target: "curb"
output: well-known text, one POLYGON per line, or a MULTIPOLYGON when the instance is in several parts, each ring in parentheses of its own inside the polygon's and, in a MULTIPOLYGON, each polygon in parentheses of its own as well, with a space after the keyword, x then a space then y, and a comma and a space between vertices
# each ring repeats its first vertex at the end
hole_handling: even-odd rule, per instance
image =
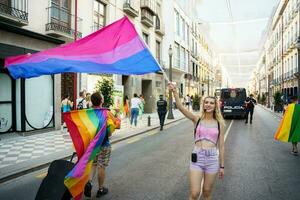
POLYGON ((284 117, 283 116, 282 114, 278 114, 272 111, 264 106, 260 104, 259 105, 260 107, 267 111, 268 111, 276 116, 280 118, 284 117))
MULTIPOLYGON (((53 159, 48 160, 44 162, 32 166, 25 168, 27 167, 22 168, 22 170, 16 170, 9 174, 8 172, 7 174, 0 177, 0 184, 16 178, 30 173, 41 169, 45 168, 50 165, 50 163, 54 160, 61 159, 68 160, 71 158, 73 151, 69 154, 61 157, 57 157, 52 155, 53 159)), ((114 144, 131 138, 148 132, 156 129, 160 127, 159 125, 155 125, 155 126, 145 130, 137 132, 137 133, 131 135, 125 136, 121 138, 111 141, 111 144, 114 144)), ((186 119, 184 116, 180 118, 164 124, 166 125, 171 124, 181 120, 186 119)), ((62 152, 58 152, 58 154, 60 153, 62 152)))

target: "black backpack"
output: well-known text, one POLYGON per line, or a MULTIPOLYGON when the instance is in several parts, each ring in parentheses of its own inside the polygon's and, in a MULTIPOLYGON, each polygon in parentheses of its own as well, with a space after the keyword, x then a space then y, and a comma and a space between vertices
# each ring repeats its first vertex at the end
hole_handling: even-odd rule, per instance
POLYGON ((83 101, 86 99, 84 98, 78 103, 77 108, 79 110, 83 109, 83 101))

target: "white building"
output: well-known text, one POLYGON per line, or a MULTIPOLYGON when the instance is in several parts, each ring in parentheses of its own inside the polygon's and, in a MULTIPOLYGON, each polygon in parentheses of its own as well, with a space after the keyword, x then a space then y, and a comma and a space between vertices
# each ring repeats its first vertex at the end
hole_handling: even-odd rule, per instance
POLYGON ((298 73, 298 55, 299 51, 296 47, 297 41, 299 37, 299 29, 300 25, 299 20, 300 12, 299 14, 300 4, 300 0, 281 0, 273 16, 272 23, 269 28, 269 33, 265 44, 266 54, 266 65, 268 73, 268 77, 269 89, 268 93, 269 95, 269 100, 272 104, 273 96, 276 91, 280 91, 284 95, 284 99, 287 100, 291 97, 299 95, 298 88, 298 83, 296 74, 298 73))

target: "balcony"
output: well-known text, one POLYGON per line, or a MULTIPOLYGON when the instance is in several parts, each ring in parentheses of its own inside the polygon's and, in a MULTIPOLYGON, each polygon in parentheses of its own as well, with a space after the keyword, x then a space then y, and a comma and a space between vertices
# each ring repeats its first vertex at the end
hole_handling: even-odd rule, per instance
POLYGON ((153 16, 148 10, 144 9, 142 9, 141 16, 141 21, 145 26, 149 27, 153 27, 154 23, 153 16))
POLYGON ((141 0, 140 2, 140 6, 142 9, 146 9, 147 10, 153 15, 157 14, 156 13, 156 4, 155 0, 141 0))
POLYGON ((164 33, 164 29, 159 17, 160 16, 156 16, 156 17, 155 32, 160 35, 162 36, 166 33, 164 33))
POLYGON ((127 14, 132 17, 137 17, 139 14, 138 10, 135 9, 133 5, 133 2, 129 0, 126 0, 124 4, 123 5, 123 11, 127 14))
MULTIPOLYGON (((70 11, 55 7, 51 7, 47 8, 48 14, 48 22, 45 26, 46 34, 56 37, 60 37, 68 39, 72 39, 74 38, 75 30, 75 26, 74 22, 76 17, 68 12, 70 11)), ((77 28, 78 26, 77 34, 77 38, 81 38, 82 37, 82 33, 80 32, 82 19, 78 18, 77 19, 77 28)))
POLYGON ((28 0, 11 0, 9 1, 0 1, 0 21, 6 21, 15 25, 17 25, 21 26, 28 25, 28 0))

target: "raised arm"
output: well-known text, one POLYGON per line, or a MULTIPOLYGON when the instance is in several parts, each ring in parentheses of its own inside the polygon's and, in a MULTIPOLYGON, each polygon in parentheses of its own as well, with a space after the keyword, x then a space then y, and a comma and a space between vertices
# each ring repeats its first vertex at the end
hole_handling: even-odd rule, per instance
POLYGON ((198 119, 193 113, 189 111, 181 104, 177 90, 177 88, 171 83, 169 83, 168 86, 169 86, 169 90, 171 90, 172 91, 175 98, 175 102, 177 107, 188 119, 192 120, 194 124, 196 124, 198 119))

